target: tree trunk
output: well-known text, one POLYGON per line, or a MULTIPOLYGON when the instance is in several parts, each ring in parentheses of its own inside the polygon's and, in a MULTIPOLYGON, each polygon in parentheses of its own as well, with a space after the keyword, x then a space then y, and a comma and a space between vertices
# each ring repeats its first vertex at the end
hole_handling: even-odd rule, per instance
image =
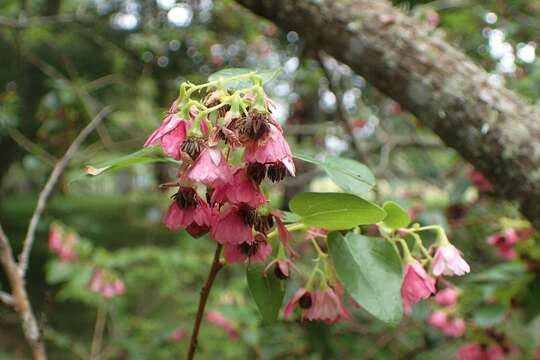
POLYGON ((326 52, 349 66, 378 89, 398 102, 439 135, 444 142, 455 149, 485 175, 507 199, 516 201, 523 213, 540 230, 540 111, 519 96, 491 81, 488 73, 460 51, 437 36, 430 34, 422 23, 406 15, 384 0, 236 0, 252 11, 273 21, 286 30, 293 30, 301 34, 307 43, 326 52))

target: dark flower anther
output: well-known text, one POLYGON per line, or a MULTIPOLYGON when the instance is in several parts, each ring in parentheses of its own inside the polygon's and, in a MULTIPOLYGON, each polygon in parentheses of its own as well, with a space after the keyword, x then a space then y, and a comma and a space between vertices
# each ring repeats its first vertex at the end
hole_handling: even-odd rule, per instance
POLYGON ((311 294, 308 292, 306 292, 299 300, 298 302, 299 306, 303 309, 307 309, 311 308, 312 304, 313 303, 311 294))
POLYGON ((248 257, 252 257, 252 256, 256 255, 259 247, 259 241, 253 241, 252 243, 246 242, 243 243, 239 245, 239 249, 241 253, 248 257))
POLYGON ((177 193, 172 196, 172 197, 176 202, 179 208, 183 209, 188 208, 195 208, 198 204, 197 197, 196 193, 194 189, 189 187, 180 187, 177 193))
POLYGON ((240 132, 242 136, 246 140, 258 140, 264 137, 269 133, 270 129, 268 122, 268 113, 262 113, 255 111, 251 111, 243 120, 242 126, 240 128, 240 132))
POLYGON ((185 153, 189 155, 189 156, 192 160, 196 160, 199 155, 203 149, 204 147, 204 141, 202 138, 194 137, 188 137, 182 145, 181 150, 185 153))
POLYGON ((253 163, 248 163, 247 167, 246 168, 246 173, 249 178, 252 179, 255 183, 260 184, 261 182, 265 177, 267 172, 266 167, 267 166, 261 163, 255 162, 253 163))
POLYGON ((288 173, 287 168, 281 162, 277 162, 268 166, 267 177, 273 182, 278 182, 284 179, 285 177, 288 173))
POLYGON ((238 210, 238 214, 245 224, 249 226, 253 226, 255 224, 257 216, 255 209, 252 208, 247 205, 243 204, 245 205, 240 206, 238 210))

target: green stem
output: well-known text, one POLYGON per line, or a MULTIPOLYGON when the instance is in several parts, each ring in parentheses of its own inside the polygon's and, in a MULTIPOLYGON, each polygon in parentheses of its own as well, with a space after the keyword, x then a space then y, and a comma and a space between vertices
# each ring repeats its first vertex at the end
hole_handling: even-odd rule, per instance
MULTIPOLYGON (((305 229, 307 227, 305 224, 301 223, 295 223, 297 224, 292 224, 286 225, 286 229, 290 232, 301 230, 305 229)), ((276 237, 278 234, 277 228, 267 235, 267 239, 271 239, 276 237)))

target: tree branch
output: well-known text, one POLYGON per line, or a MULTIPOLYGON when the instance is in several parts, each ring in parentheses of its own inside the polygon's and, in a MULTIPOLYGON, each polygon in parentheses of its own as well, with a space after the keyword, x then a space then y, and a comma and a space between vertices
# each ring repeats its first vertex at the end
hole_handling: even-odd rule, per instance
POLYGON ((9 241, 0 224, 0 261, 6 273, 11 289, 12 294, 11 297, 12 305, 15 309, 19 317, 25 337, 32 350, 34 360, 46 360, 45 348, 43 343, 41 334, 26 291, 24 280, 19 271, 13 255, 9 241))
POLYGON ((205 306, 212 286, 216 276, 219 271, 223 266, 220 260, 220 256, 222 248, 222 244, 217 244, 215 252, 213 261, 205 285, 201 288, 200 299, 197 312, 196 317, 191 336, 190 345, 187 360, 193 360, 195 353, 198 343, 198 336, 201 323, 203 318, 205 306))
POLYGON ((454 148, 488 178, 507 199, 516 201, 523 213, 540 230, 540 110, 513 92, 493 83, 488 73, 463 53, 432 32, 419 20, 408 16, 385 0, 236 0, 252 11, 273 21, 284 29, 297 31, 311 48, 321 50, 346 64, 382 92, 394 99, 424 122, 429 127, 449 146, 454 148))
POLYGON ((24 277, 28 266, 28 260, 35 236, 36 229, 46 204, 48 198, 54 187, 71 159, 78 150, 81 145, 87 137, 95 128, 111 111, 111 107, 104 107, 93 119, 79 134, 70 146, 64 155, 56 165, 53 170, 39 196, 35 210, 30 221, 24 241, 22 250, 19 256, 19 271, 22 277, 24 277))

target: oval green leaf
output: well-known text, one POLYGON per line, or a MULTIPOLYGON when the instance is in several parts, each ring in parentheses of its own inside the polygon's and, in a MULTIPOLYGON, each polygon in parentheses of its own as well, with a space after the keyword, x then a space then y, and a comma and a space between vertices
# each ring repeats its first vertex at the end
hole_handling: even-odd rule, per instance
POLYGON ((349 229, 360 225, 373 224, 383 220, 387 213, 381 208, 375 204, 351 194, 341 193, 316 193, 310 192, 297 194, 289 203, 289 208, 301 217, 303 222, 307 225, 324 228, 330 230, 336 230, 349 229))
POLYGON ((383 221, 385 226, 393 230, 406 227, 410 224, 411 220, 408 214, 401 206, 396 203, 392 201, 388 201, 383 204, 383 209, 386 211, 387 215, 383 221))
POLYGON ((248 265, 246 275, 249 290, 265 323, 272 323, 277 319, 283 300, 285 293, 283 283, 275 276, 273 271, 269 271, 265 276, 264 271, 264 265, 259 263, 253 263, 248 265))
POLYGON ((345 191, 350 193, 361 194, 368 192, 374 187, 376 181, 374 175, 368 167, 357 161, 350 159, 333 156, 326 156, 322 164, 323 168, 332 181, 345 191))
POLYGON ((385 323, 395 325, 401 320, 403 313, 400 291, 402 282, 402 264, 391 244, 382 238, 368 237, 349 232, 345 237, 337 231, 329 235, 329 250, 338 276, 351 296, 368 312, 385 323))

